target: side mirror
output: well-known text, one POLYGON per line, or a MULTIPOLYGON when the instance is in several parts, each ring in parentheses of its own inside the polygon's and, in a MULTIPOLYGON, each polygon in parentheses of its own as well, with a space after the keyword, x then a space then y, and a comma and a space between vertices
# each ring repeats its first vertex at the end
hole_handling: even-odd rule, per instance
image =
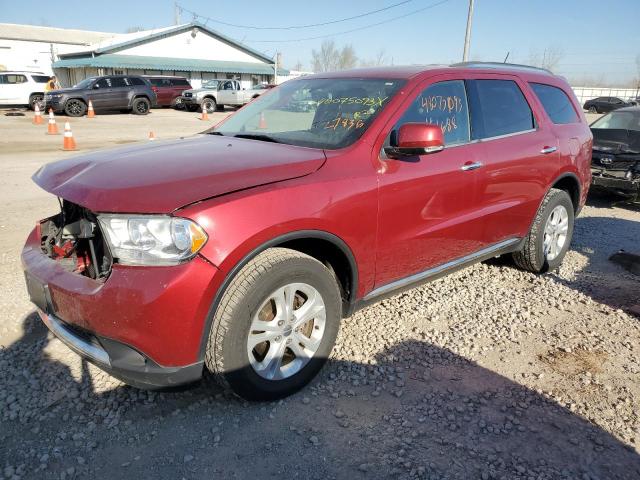
POLYGON ((392 137, 392 146, 384 150, 390 158, 397 158, 405 156, 413 156, 434 153, 438 152, 444 149, 444 136, 441 128, 437 125, 421 123, 406 123, 400 127, 397 132, 393 132, 392 137))

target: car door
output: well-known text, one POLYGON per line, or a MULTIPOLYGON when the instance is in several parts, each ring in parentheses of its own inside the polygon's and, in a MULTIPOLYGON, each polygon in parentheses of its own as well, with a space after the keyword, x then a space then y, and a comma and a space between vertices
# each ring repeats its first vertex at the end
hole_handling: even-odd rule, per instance
POLYGON ((466 82, 470 109, 472 138, 482 150, 483 164, 478 170, 477 201, 478 208, 476 214, 483 220, 479 225, 482 245, 486 248, 504 242, 511 242, 526 235, 548 186, 544 179, 550 179, 558 167, 558 140, 551 127, 544 117, 537 116, 532 104, 538 105, 532 92, 518 77, 504 74, 477 75, 466 82))
POLYGON ((129 107, 129 94, 132 88, 128 83, 124 77, 118 77, 111 77, 111 89, 108 108, 119 109, 125 109, 129 107))
POLYGON ((228 105, 233 105, 237 104, 237 92, 235 89, 234 81, 230 80, 222 82, 219 88, 217 100, 217 104, 228 105))
POLYGON ((400 126, 405 123, 422 122, 440 125, 444 133, 445 147, 441 152, 397 159, 388 158, 383 149, 378 155, 379 181, 378 229, 376 263, 376 288, 463 257, 481 248, 480 235, 482 219, 478 215, 477 195, 478 173, 476 168, 483 161, 479 148, 470 142, 469 111, 463 79, 449 76, 440 76, 422 83, 389 126, 385 144, 391 144, 400 126))
POLYGON ((95 110, 109 108, 108 106, 110 102, 110 96, 112 92, 111 85, 111 80, 107 77, 98 80, 92 85, 86 99, 91 100, 95 110))
POLYGON ((11 105, 28 104, 29 100, 29 95, 27 79, 25 75, 19 74, 2 74, 0 82, 0 102, 7 105, 11 105))

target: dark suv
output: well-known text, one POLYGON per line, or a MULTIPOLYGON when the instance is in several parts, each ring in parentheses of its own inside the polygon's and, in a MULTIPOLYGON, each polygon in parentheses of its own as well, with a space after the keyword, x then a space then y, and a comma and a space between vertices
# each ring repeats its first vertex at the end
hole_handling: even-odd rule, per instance
POLYGON ((288 81, 256 98, 203 135, 91 153, 44 165, 32 178, 39 186, 61 199, 61 212, 37 223, 21 253, 29 292, 45 325, 74 351, 129 383, 145 387, 170 386, 199 379, 207 369, 224 385, 247 399, 274 399, 294 392, 313 378, 330 354, 342 319, 372 302, 483 260, 507 253, 519 268, 539 273, 558 269, 570 246, 575 218, 585 202, 591 179, 590 161, 593 136, 568 82, 542 69, 503 64, 467 63, 449 66, 380 68, 316 74, 288 81))
POLYGON ((111 76, 89 77, 71 88, 52 91, 45 95, 45 102, 47 110, 51 107, 55 113, 62 112, 71 117, 80 117, 86 113, 89 101, 93 104, 94 110, 99 111, 115 110, 128 111, 140 115, 147 114, 152 106, 156 106, 157 98, 150 81, 140 76, 109 75, 111 76))
POLYGON ((187 79, 183 77, 171 76, 147 76, 142 77, 148 80, 152 86, 152 90, 156 93, 157 99, 157 106, 161 106, 182 107, 182 92, 191 89, 192 87, 187 79))

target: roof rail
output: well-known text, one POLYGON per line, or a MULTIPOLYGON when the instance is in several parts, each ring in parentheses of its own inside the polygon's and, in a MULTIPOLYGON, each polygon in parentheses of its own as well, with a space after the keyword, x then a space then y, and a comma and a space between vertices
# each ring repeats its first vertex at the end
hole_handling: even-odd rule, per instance
POLYGON ((492 62, 471 61, 469 62, 462 62, 451 64, 450 67, 484 68, 506 68, 519 70, 530 71, 543 72, 551 75, 555 75, 549 70, 544 68, 527 65, 510 63, 492 62))

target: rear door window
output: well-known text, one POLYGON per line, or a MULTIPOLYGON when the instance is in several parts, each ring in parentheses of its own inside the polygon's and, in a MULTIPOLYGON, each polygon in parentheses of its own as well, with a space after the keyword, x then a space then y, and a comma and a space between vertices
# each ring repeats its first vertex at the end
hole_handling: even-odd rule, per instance
POLYGON ((143 80, 141 78, 137 77, 129 77, 128 79, 130 84, 134 86, 144 86, 145 84, 143 80))
POLYGON ((467 81, 471 118, 472 139, 490 138, 532 130, 536 127, 532 111, 524 95, 515 81, 509 80, 481 80, 471 80, 467 81))
POLYGON ((547 114, 554 124, 562 124, 579 123, 579 118, 568 96, 562 89, 549 85, 537 83, 529 83, 532 89, 542 104, 547 114))
POLYGON ((450 146, 470 142, 469 115, 464 82, 460 79, 435 83, 426 88, 411 105, 404 114, 396 126, 395 130, 405 123, 425 123, 437 125, 443 130, 445 145, 450 146))
POLYGON ((123 77, 115 77, 111 78, 111 83, 112 87, 117 88, 126 87, 128 86, 123 77))

